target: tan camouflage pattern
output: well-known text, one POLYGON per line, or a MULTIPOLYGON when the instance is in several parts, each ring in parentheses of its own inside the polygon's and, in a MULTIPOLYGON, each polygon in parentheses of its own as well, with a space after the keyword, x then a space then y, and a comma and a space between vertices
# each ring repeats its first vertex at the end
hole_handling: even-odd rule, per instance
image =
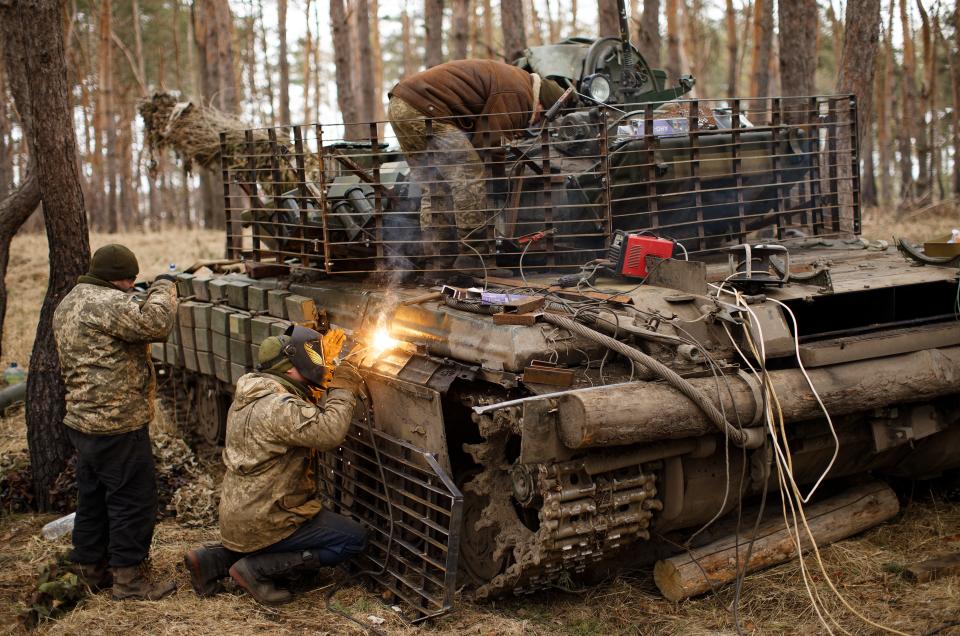
POLYGON ((289 536, 300 526, 318 513, 323 506, 317 495, 311 459, 314 449, 323 451, 336 447, 346 436, 357 400, 352 391, 339 389, 328 391, 324 406, 317 406, 287 391, 280 382, 265 374, 251 373, 240 377, 227 419, 226 442, 222 457, 227 469, 223 479, 219 516, 222 544, 232 550, 248 553, 267 547, 289 536))
POLYGON ((155 374, 148 343, 164 341, 174 324, 178 304, 175 287, 171 281, 161 280, 152 285, 145 300, 139 301, 132 295, 116 289, 85 283, 78 284, 64 297, 54 314, 54 331, 66 392, 66 412, 64 424, 76 430, 93 435, 111 435, 132 431, 147 425, 154 417, 156 386, 155 374))
POLYGON ((486 199, 483 162, 466 133, 449 122, 435 119, 432 129, 433 135, 428 142, 425 116, 399 97, 392 97, 387 107, 394 132, 410 166, 412 179, 421 185, 422 193, 420 219, 421 230, 437 230, 449 226, 449 216, 452 211, 459 234, 462 238, 472 230, 486 224, 490 211, 486 210, 486 199), (435 203, 439 204, 439 209, 434 209, 435 203))

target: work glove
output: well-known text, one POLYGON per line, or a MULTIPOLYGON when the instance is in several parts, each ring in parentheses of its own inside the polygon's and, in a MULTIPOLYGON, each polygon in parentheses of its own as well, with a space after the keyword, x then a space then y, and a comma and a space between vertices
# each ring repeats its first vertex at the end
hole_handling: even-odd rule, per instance
POLYGON ((339 355, 346 339, 346 335, 342 329, 333 328, 321 337, 322 350, 324 355, 326 367, 333 367, 333 362, 339 355))
POLYGON ((341 389, 351 391, 352 393, 357 394, 363 381, 361 376, 353 366, 345 364, 341 364, 334 370, 332 379, 329 384, 329 390, 341 389))

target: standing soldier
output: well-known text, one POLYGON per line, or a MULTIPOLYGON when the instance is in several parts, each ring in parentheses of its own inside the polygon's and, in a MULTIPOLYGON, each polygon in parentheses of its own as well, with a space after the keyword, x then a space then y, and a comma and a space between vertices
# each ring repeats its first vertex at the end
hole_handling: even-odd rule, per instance
POLYGON ((160 275, 149 288, 146 299, 139 303, 131 294, 139 269, 134 253, 122 245, 110 244, 95 251, 88 271, 62 301, 54 313, 55 334, 66 391, 66 414, 63 421, 78 454, 76 473, 78 496, 71 557, 83 579, 93 588, 107 587, 112 580, 114 599, 158 600, 175 590, 174 581, 152 582, 145 566, 151 544, 157 511, 157 494, 154 463, 148 429, 155 412, 156 379, 149 353, 149 342, 164 341, 173 325, 178 303, 172 276, 160 275))
POLYGON ((443 185, 450 189, 458 241, 468 245, 452 265, 454 269, 482 269, 483 265, 474 253, 493 254, 484 229, 495 220, 494 213, 487 209, 484 165, 477 151, 499 146, 503 137, 515 137, 539 122, 542 112, 549 109, 563 94, 563 89, 555 82, 506 63, 490 60, 458 60, 438 65, 401 80, 389 93, 388 112, 392 127, 422 192, 420 222, 436 258, 435 267, 444 267, 443 248, 449 223, 443 210, 433 210, 432 198, 443 185), (432 133, 427 135, 427 118, 432 121, 432 133))
POLYGON ((221 590, 220 579, 229 575, 259 603, 275 605, 291 601, 291 592, 276 586, 277 579, 298 569, 312 569, 335 565, 364 550, 367 531, 355 521, 323 508, 315 479, 315 452, 334 448, 345 439, 353 414, 361 379, 354 369, 341 363, 331 375, 330 370, 344 343, 343 331, 332 330, 322 337, 313 330, 296 325, 283 336, 266 338, 260 346, 258 370, 238 379, 234 400, 227 417, 226 444, 223 456, 227 470, 223 479, 219 518, 222 544, 192 549, 184 556, 193 587, 199 596, 209 596, 221 590))

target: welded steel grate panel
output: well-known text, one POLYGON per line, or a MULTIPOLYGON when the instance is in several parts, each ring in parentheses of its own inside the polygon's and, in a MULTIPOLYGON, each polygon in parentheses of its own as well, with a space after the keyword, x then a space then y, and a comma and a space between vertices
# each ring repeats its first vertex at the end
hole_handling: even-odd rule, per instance
POLYGON ((353 563, 361 569, 371 571, 376 582, 393 596, 395 603, 405 608, 404 615, 415 622, 443 613, 452 608, 456 583, 462 515, 462 494, 432 455, 402 440, 355 422, 344 442, 336 450, 321 454, 319 477, 322 494, 334 511, 354 517, 369 530, 367 551, 353 563), (381 477, 381 462, 386 485, 381 477))
MULTIPOLYGON (((436 256, 495 252, 499 268, 542 270, 576 269, 593 259, 602 258, 615 230, 650 231, 679 242, 688 253, 702 259, 722 252, 730 245, 767 239, 852 236, 860 232, 860 190, 856 99, 850 95, 722 100, 695 100, 570 109, 540 131, 462 132, 441 118, 424 120, 424 149, 403 153, 388 121, 344 126, 309 125, 233 131, 220 136, 229 255, 259 263, 313 270, 329 275, 373 272, 426 272, 449 269, 451 261, 436 256), (465 200, 484 225, 466 231, 465 200), (431 207, 431 215, 421 215, 422 205, 431 207), (533 233, 540 237, 531 243, 524 239, 533 233)), ((455 123, 466 130, 485 131, 484 117, 455 123)))

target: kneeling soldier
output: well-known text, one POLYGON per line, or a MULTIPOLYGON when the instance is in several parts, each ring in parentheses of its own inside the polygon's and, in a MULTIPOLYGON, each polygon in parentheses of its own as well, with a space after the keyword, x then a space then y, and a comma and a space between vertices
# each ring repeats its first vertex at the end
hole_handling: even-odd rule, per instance
POLYGON ((350 426, 361 378, 353 368, 342 364, 331 374, 332 362, 343 346, 343 331, 333 330, 324 336, 311 329, 295 326, 283 336, 267 338, 260 346, 258 371, 241 377, 227 418, 226 445, 223 456, 227 469, 223 482, 219 516, 222 544, 190 550, 184 558, 194 588, 200 597, 214 594, 221 589, 219 580, 228 574, 261 604, 280 604, 292 600, 290 591, 277 587, 275 579, 296 569, 313 569, 335 565, 365 550, 367 532, 359 523, 321 507, 312 467, 315 450, 330 450, 342 442, 350 426), (316 403, 322 388, 328 388, 322 406, 316 403))

